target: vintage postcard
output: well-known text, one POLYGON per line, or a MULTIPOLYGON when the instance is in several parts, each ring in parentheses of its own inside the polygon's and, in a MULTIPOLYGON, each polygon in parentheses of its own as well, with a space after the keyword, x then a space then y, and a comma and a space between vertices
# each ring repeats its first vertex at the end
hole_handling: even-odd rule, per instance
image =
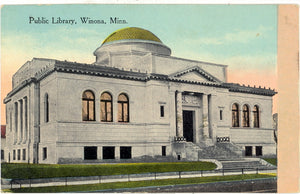
MULTIPOLYGON (((2 191, 11 192, 188 192, 277 192, 277 168, 279 119, 277 99, 280 93, 278 81, 278 48, 280 20, 279 13, 286 14, 287 10, 276 5, 235 5, 107 4, 66 4, 62 5, 4 5, 1 9, 1 158, 2 191)), ((285 15, 287 24, 295 22, 285 15)))

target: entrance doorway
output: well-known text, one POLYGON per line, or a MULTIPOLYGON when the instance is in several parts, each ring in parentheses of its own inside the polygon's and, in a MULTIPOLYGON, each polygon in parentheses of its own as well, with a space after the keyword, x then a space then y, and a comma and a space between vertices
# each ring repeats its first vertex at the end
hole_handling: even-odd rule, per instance
POLYGON ((193 124, 194 126, 193 121, 193 111, 183 111, 183 135, 186 139, 187 142, 193 142, 193 124))

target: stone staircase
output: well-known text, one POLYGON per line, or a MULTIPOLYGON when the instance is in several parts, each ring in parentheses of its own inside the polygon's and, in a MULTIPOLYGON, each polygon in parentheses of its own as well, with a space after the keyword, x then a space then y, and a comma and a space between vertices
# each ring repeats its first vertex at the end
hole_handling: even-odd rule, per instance
POLYGON ((196 161, 198 161, 199 157, 198 159, 198 155, 199 151, 203 150, 197 145, 191 142, 185 142, 186 156, 187 160, 196 161))
POLYGON ((232 159, 236 159, 241 157, 241 155, 238 155, 238 154, 227 149, 216 145, 212 146, 202 148, 202 150, 198 152, 199 158, 210 159, 228 159, 228 158, 232 159))
POLYGON ((233 144, 229 145, 215 145, 207 146, 207 144, 195 144, 191 142, 185 142, 186 158, 187 160, 192 161, 196 161, 200 159, 237 159, 241 158, 242 154, 242 152, 240 148, 234 146, 233 144))
POLYGON ((232 143, 219 143, 215 145, 219 147, 220 147, 230 152, 232 152, 239 156, 243 156, 243 152, 242 148, 232 143))
POLYGON ((263 159, 258 159, 254 158, 254 160, 241 159, 239 160, 224 160, 226 161, 219 160, 221 163, 223 167, 223 169, 243 169, 241 168, 248 169, 252 169, 250 168, 257 169, 255 168, 262 169, 276 169, 276 166, 274 166, 264 161, 261 160, 263 159))
POLYGON ((215 145, 211 146, 207 146, 207 144, 195 144, 191 142, 184 142, 186 153, 186 160, 191 161, 198 161, 202 159, 214 159, 219 161, 222 165, 224 170, 229 170, 254 169, 263 169, 274 170, 278 168, 270 164, 264 160, 259 158, 243 158, 242 148, 234 144, 230 143, 219 143, 215 145))

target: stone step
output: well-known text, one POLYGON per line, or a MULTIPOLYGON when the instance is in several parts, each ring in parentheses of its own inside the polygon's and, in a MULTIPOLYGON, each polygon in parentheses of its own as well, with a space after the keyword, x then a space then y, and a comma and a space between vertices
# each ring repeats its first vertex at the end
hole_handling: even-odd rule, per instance
POLYGON ((202 147, 202 151, 199 152, 199 157, 202 158, 207 158, 222 159, 231 158, 229 159, 235 158, 239 158, 240 156, 236 154, 236 153, 222 147, 218 146, 214 145, 216 146, 202 147))
POLYGON ((223 167, 223 169, 236 169, 247 168, 251 168, 268 169, 276 169, 276 167, 272 166, 265 165, 261 163, 258 161, 219 161, 222 163, 223 167))

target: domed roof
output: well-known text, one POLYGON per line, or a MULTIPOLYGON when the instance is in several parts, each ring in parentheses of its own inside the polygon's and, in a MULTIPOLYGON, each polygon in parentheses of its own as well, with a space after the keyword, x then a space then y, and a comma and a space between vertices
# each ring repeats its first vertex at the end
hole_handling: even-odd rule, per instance
POLYGON ((148 40, 157 42, 162 43, 162 41, 156 36, 151 32, 147 30, 141 28, 133 27, 129 27, 127 28, 119 29, 111 34, 104 40, 102 44, 103 44, 114 41, 121 40, 132 40, 136 39, 143 40, 148 40))

